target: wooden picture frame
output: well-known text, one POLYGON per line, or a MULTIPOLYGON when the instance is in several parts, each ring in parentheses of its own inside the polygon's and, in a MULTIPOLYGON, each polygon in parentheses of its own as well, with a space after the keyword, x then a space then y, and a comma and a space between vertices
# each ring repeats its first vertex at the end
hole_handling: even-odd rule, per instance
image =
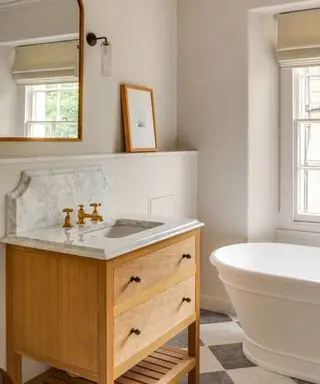
POLYGON ((121 86, 121 97, 124 131, 126 151, 129 152, 153 152, 158 151, 158 146, 155 111, 154 94, 152 89, 145 87, 133 85, 123 84, 121 86))

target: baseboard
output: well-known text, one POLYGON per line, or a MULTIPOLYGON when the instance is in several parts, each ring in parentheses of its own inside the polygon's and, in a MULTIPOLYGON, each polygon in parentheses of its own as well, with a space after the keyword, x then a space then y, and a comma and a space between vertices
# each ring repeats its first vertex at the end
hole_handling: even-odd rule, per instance
POLYGON ((225 299, 207 295, 203 294, 201 294, 201 308, 214 311, 217 312, 224 313, 235 314, 235 311, 233 306, 230 300, 225 299))

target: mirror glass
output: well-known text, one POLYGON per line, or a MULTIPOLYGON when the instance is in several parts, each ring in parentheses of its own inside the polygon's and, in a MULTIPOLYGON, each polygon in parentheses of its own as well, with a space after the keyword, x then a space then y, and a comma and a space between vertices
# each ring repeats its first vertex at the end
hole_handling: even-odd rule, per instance
POLYGON ((81 123, 82 51, 82 3, 77 0, 0 0, 0 141, 19 140, 81 140, 81 123))

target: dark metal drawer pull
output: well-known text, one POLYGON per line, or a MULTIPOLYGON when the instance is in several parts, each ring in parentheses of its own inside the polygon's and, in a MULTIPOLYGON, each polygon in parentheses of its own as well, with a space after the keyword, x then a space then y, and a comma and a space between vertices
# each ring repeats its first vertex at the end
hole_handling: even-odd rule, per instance
POLYGON ((193 257, 189 254, 185 254, 181 257, 184 259, 188 259, 189 260, 193 257))
POLYGON ((133 335, 134 334, 138 336, 141 335, 141 331, 138 329, 134 329, 133 327, 130 331, 130 335, 133 335))
POLYGON ((134 282, 139 283, 141 282, 141 278, 140 277, 136 277, 132 276, 130 279, 130 282, 134 282))
POLYGON ((188 297, 184 297, 182 300, 182 302, 191 303, 192 299, 188 297))

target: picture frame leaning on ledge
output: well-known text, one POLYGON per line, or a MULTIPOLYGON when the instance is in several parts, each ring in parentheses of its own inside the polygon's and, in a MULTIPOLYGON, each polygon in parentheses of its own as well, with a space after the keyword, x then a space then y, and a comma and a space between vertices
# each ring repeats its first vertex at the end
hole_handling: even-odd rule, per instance
POLYGON ((122 84, 121 87, 121 99, 125 140, 126 152, 153 152, 158 151, 158 145, 156 124, 155 109, 154 94, 153 89, 136 85, 122 84))

